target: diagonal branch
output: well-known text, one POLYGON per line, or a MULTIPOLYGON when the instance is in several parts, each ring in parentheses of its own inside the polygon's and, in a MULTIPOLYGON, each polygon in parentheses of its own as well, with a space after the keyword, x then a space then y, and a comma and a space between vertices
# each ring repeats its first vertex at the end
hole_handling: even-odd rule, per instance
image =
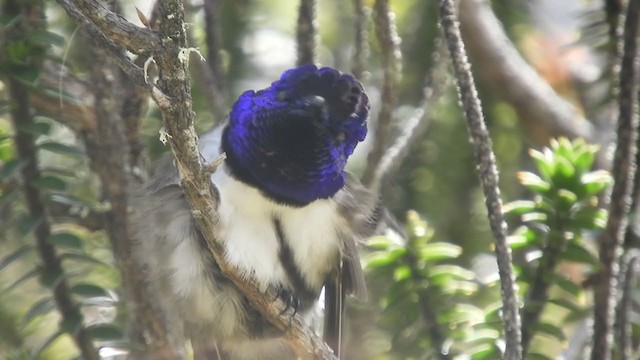
POLYGON ((283 314, 284 304, 280 301, 272 301, 275 297, 275 288, 265 294, 258 289, 254 281, 243 279, 235 267, 227 262, 221 240, 216 237, 219 233, 216 213, 218 204, 216 192, 210 180, 210 172, 207 167, 201 163, 201 157, 198 151, 198 140, 194 127, 194 114, 191 107, 190 79, 188 75, 188 61, 183 54, 186 49, 185 16, 183 4, 180 0, 164 0, 159 5, 159 32, 163 39, 167 39, 164 50, 155 56, 159 71, 158 88, 153 88, 152 95, 163 113, 163 124, 168 135, 167 138, 175 157, 175 164, 180 174, 181 186, 190 205, 196 225, 205 239, 212 255, 225 276, 233 282, 256 310, 277 328, 283 331, 287 340, 298 356, 304 359, 335 359, 331 351, 317 335, 305 327, 299 316, 292 317, 283 314))
POLYGON ((423 91, 423 98, 420 105, 414 112, 412 116, 403 124, 402 131, 392 145, 386 149, 375 170, 369 187, 372 192, 378 194, 385 178, 392 178, 399 169, 409 154, 410 150, 422 139, 422 135, 426 132, 431 122, 430 112, 444 91, 447 84, 446 73, 446 67, 447 63, 444 56, 445 47, 439 37, 436 42, 435 51, 432 56, 434 61, 433 65, 425 80, 425 85, 423 91))
POLYGON ((490 137, 485 124, 480 102, 461 37, 453 0, 438 0, 440 22, 452 60, 460 98, 469 130, 470 140, 473 146, 475 162, 483 189, 491 228, 495 241, 495 249, 500 277, 503 308, 503 320, 505 329, 506 345, 504 359, 517 360, 522 359, 522 352, 518 301, 511 258, 511 251, 506 240, 507 227, 502 211, 502 201, 500 195, 498 173, 490 137))
POLYGON ((460 26, 466 46, 474 67, 484 80, 491 83, 491 87, 498 97, 510 104, 517 113, 522 124, 536 145, 546 145, 549 138, 563 136, 571 138, 581 137, 596 142, 596 133, 589 122, 579 113, 577 109, 559 96, 553 90, 520 55, 508 38, 490 6, 486 0, 460 0, 460 26))
POLYGON ((640 0, 631 0, 628 4, 624 26, 623 41, 623 49, 620 72, 619 113, 617 133, 617 144, 615 152, 612 172, 614 177, 614 183, 610 200, 608 221, 599 243, 599 256, 602 264, 594 290, 594 327, 593 344, 591 356, 591 360, 607 360, 611 358, 615 301, 620 259, 624 235, 627 228, 635 170, 635 161, 638 124, 638 82, 639 78, 637 41, 640 11, 640 0))

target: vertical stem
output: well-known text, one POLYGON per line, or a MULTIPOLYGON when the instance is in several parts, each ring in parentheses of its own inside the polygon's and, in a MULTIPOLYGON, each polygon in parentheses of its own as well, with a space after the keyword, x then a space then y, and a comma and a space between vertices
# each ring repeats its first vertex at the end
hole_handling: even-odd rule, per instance
POLYGON ((459 91, 459 96, 462 104, 470 135, 470 139, 474 149, 474 156, 481 183, 483 188, 490 225, 495 239, 495 249, 500 277, 506 344, 504 358, 511 360, 522 359, 520 320, 518 309, 518 301, 511 258, 511 251, 506 241, 507 226, 502 213, 502 202, 500 196, 497 168, 492 148, 492 143, 485 124, 480 103, 460 33, 454 4, 452 0, 438 0, 440 23, 443 30, 452 60, 459 91))
POLYGON ((619 115, 617 133, 617 144, 614 158, 613 169, 614 182, 609 209, 609 217, 599 245, 599 254, 602 265, 594 291, 594 327, 593 342, 591 360, 610 360, 613 341, 613 329, 615 300, 623 238, 627 227, 635 169, 635 161, 638 121, 637 111, 638 77, 637 41, 640 0, 629 0, 624 27, 623 41, 624 41, 620 72, 619 115))
POLYGON ((313 64, 317 62, 317 53, 318 41, 316 17, 316 0, 301 0, 300 2, 296 33, 297 47, 297 65, 309 64, 313 64))

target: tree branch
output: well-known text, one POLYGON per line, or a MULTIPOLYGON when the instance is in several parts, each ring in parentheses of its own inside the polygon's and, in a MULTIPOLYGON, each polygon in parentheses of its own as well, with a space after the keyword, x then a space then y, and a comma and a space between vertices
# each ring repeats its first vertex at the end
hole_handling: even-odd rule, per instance
POLYGON ((446 49, 441 39, 437 39, 435 49, 436 49, 432 56, 434 59, 434 64, 427 76, 425 80, 425 85, 423 91, 423 98, 419 106, 414 112, 412 116, 403 124, 401 133, 390 147, 386 149, 375 170, 369 188, 374 193, 378 194, 385 178, 392 178, 399 169, 409 154, 410 150, 421 140, 423 135, 427 130, 431 121, 430 112, 444 91, 447 84, 446 73, 447 63, 444 58, 446 49))
POLYGON ((266 295, 258 289, 254 281, 243 279, 235 267, 227 262, 221 240, 216 237, 219 233, 216 212, 218 204, 216 193, 210 179, 210 173, 202 163, 198 148, 198 141, 194 128, 194 116, 191 106, 190 80, 188 74, 188 63, 184 54, 186 50, 186 35, 184 29, 184 10, 182 2, 178 0, 165 0, 159 4, 159 32, 162 38, 166 39, 164 51, 155 55, 159 71, 158 87, 153 89, 152 94, 164 116, 163 122, 169 143, 175 156, 175 164, 180 174, 181 186, 190 205, 196 224, 206 241, 212 255, 224 274, 234 283, 255 309, 277 328, 285 332, 285 337, 298 356, 304 359, 320 358, 325 359, 335 359, 327 345, 312 332, 305 327, 297 314, 292 318, 282 313, 286 306, 280 301, 271 301, 276 296, 273 288, 266 295))
POLYGON ((355 28, 354 51, 351 72, 356 78, 361 79, 364 72, 366 58, 369 52, 368 43, 368 37, 367 24, 370 10, 365 5, 363 0, 354 0, 353 4, 356 15, 355 28))
POLYGON ((392 120, 393 111, 397 103, 397 91, 401 73, 401 60, 400 41, 395 24, 395 16, 389 7, 388 0, 376 0, 374 4, 374 19, 376 35, 380 44, 383 56, 384 76, 384 81, 382 89, 381 103, 381 109, 377 119, 375 131, 373 147, 368 155, 367 164, 362 177, 362 182, 365 186, 369 187, 372 183, 374 176, 374 172, 381 160, 385 151, 391 142, 392 120))
POLYGON ((571 138, 581 137, 593 142, 598 140, 591 124, 579 113, 577 109, 559 96, 552 89, 522 58, 506 35, 501 25, 486 0, 460 0, 460 26, 469 55, 475 68, 485 81, 490 83, 497 96, 510 104, 517 113, 520 120, 527 133, 535 144, 542 146, 548 143, 549 138, 563 136, 571 138))
POLYGON ((627 226, 635 169, 635 162, 638 122, 638 106, 637 102, 638 86, 638 52, 637 47, 638 25, 640 6, 640 0, 630 0, 628 5, 624 27, 623 42, 623 49, 620 74, 619 113, 617 136, 617 143, 612 170, 614 181, 609 208, 609 216, 606 226, 599 243, 599 256, 602 264, 594 290, 594 329, 593 344, 591 356, 591 360, 607 360, 611 358, 613 335, 614 310, 616 299, 616 290, 623 239, 627 226))
POLYGON ((316 0, 300 0, 296 32, 297 56, 297 65, 310 64, 315 64, 317 60, 318 36, 317 32, 316 11, 316 0))
POLYGON ((161 38, 152 30, 134 25, 115 12, 108 9, 99 1, 89 0, 57 0, 58 4, 63 7, 70 17, 89 31, 95 30, 106 37, 116 45, 137 54, 148 52, 154 52, 159 50, 163 47, 161 38))
POLYGON ((626 256, 625 265, 621 273, 622 287, 622 295, 617 308, 616 325, 616 333, 619 343, 619 349, 617 352, 620 360, 630 360, 634 358, 633 355, 632 329, 629 317, 632 311, 633 299, 633 294, 637 285, 640 268, 640 259, 637 253, 626 256))
POLYGON ((522 359, 519 307, 511 259, 511 251, 506 240, 507 226, 502 213, 502 203, 500 195, 497 167, 492 149, 492 143, 484 122, 481 106, 474 83, 461 37, 453 0, 438 0, 440 22, 450 53, 459 90, 458 91, 469 130, 470 139, 474 149, 474 156, 480 180, 485 196, 485 201, 488 212, 490 226, 495 240, 495 248, 501 284, 503 308, 503 319, 506 338, 505 359, 514 360, 522 359))

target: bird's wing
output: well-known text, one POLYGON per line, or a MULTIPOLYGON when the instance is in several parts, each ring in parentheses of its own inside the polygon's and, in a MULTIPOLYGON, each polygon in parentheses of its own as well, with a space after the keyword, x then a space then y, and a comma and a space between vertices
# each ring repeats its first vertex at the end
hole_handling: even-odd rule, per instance
POLYGON ((345 186, 335 197, 340 213, 346 219, 347 227, 346 231, 341 231, 344 245, 341 265, 333 275, 327 281, 325 288, 325 311, 324 334, 325 341, 331 346, 338 356, 340 352, 343 327, 343 318, 346 296, 351 296, 365 302, 367 294, 363 270, 361 265, 358 246, 360 242, 373 235, 382 233, 386 227, 388 215, 386 209, 380 205, 379 199, 361 184, 358 179, 348 173, 345 179, 345 186))

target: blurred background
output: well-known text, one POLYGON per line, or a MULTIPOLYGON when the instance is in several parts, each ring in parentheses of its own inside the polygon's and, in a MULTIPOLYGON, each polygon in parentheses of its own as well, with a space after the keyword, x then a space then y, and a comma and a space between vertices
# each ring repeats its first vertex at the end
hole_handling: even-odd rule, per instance
MULTIPOLYGON (((348 359, 417 359, 454 358, 495 359, 501 347, 499 313, 500 292, 492 240, 465 123, 459 106, 446 52, 440 46, 436 1, 392 0, 390 4, 401 41, 401 69, 392 121, 392 139, 407 129, 409 120, 418 116, 425 130, 410 148, 400 168, 382 181, 382 200, 422 249, 412 258, 411 247, 392 236, 373 239, 365 250, 364 261, 368 271, 370 292, 368 304, 349 304, 348 359), (424 107, 425 88, 433 93, 424 107)), ((518 180, 518 171, 538 171, 527 150, 547 147, 552 138, 588 134, 586 142, 600 145, 595 167, 606 168, 613 126, 611 106, 615 47, 611 42, 607 1, 491 0, 493 12, 471 11, 479 2, 462 0, 461 21, 500 172, 500 185, 504 202, 535 198, 518 180), (532 69, 547 86, 542 92, 569 109, 571 124, 555 127, 554 120, 526 110, 528 91, 511 87, 503 80, 528 74, 532 69), (473 30, 474 25, 491 19, 498 18, 509 41, 503 45, 473 30), (508 56, 522 57, 528 66, 514 73, 489 54, 496 45, 508 56)), ((44 174, 40 185, 55 213, 52 227, 65 269, 87 325, 103 324, 94 328, 94 336, 105 345, 100 354, 109 359, 127 349, 122 334, 127 324, 120 277, 114 263, 111 243, 93 217, 109 208, 100 191, 100 182, 89 166, 85 148, 62 111, 59 118, 36 112, 36 127, 30 130, 42 146, 38 163, 44 174), (60 203, 64 212, 55 212, 60 203)), ((19 187, 20 176, 9 113, 9 97, 4 79, 0 84, 0 293, 0 359, 68 359, 78 355, 69 337, 59 331, 59 319, 32 243, 33 219, 28 216, 19 187)), ((246 90, 264 88, 296 63, 296 29, 298 2, 275 0, 219 0, 216 9, 221 49, 217 61, 224 77, 216 105, 212 105, 201 69, 204 64, 195 53, 191 56, 194 108, 200 133, 221 120, 236 97, 246 90)), ((593 262, 598 228, 584 232, 582 247, 588 258, 561 261, 555 269, 564 276, 550 292, 562 300, 545 308, 533 342, 531 359, 565 357, 577 334, 588 330, 589 289, 582 284, 597 267, 593 262)), ((325 0, 317 2, 318 63, 353 72, 357 1, 325 0)), ((89 74, 94 64, 84 35, 55 2, 46 2, 46 61, 65 68, 82 83, 91 87, 89 74)), ((380 110, 385 67, 373 20, 373 1, 365 0, 367 41, 361 77, 372 104, 371 134, 349 163, 349 170, 360 176, 365 168, 380 110)), ((140 127, 144 159, 139 170, 142 177, 168 148, 159 141, 160 113, 150 99, 140 127)), ((63 104, 72 86, 62 75, 40 83, 44 73, 15 72, 3 59, 0 75, 18 77, 63 104)), ((191 44, 208 57, 203 4, 195 0, 189 4, 187 21, 191 44)), ((535 272, 540 246, 526 243, 525 251, 515 253, 521 296, 527 294, 527 271, 535 272)), ((122 16, 143 27, 142 19, 152 17, 152 1, 120 1, 122 16)), ((524 223, 518 216, 509 217, 511 235, 524 223)), ((14 19, 5 11, 1 22, 8 27, 14 19)), ((517 79, 509 85, 520 86, 517 79)))

